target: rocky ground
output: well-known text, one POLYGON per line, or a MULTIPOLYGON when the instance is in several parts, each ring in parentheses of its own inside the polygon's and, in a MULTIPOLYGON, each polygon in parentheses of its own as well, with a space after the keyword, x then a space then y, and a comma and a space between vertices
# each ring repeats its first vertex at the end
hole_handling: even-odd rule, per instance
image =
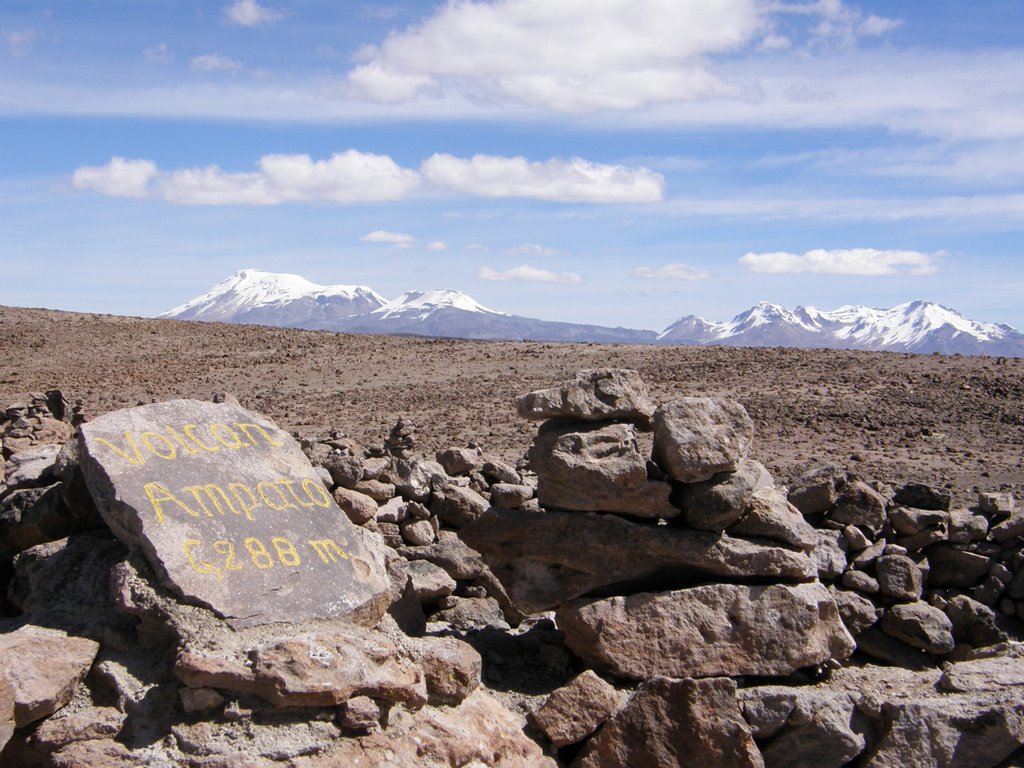
POLYGON ((503 343, 345 335, 261 327, 205 324, 0 307, 0 405, 20 399, 28 392, 60 388, 72 402, 80 398, 89 417, 129 405, 180 397, 208 398, 215 390, 231 391, 245 405, 306 436, 338 429, 367 446, 379 445, 399 415, 416 425, 421 452, 475 443, 512 461, 527 451, 533 427, 516 417, 512 403, 515 395, 547 386, 587 367, 637 368, 658 402, 690 394, 727 396, 742 401, 756 424, 754 454, 780 482, 789 482, 809 464, 824 461, 895 484, 916 480, 950 488, 958 504, 973 501, 975 488, 1024 491, 1024 360, 813 350, 622 346, 589 344, 503 343))

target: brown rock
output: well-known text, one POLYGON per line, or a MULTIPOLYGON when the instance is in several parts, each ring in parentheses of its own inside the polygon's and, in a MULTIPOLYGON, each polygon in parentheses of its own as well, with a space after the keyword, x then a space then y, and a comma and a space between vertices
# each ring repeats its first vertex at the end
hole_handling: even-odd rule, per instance
POLYGON ((480 449, 458 448, 452 447, 437 452, 435 457, 437 461, 448 475, 453 476, 465 475, 477 468, 484 462, 480 449))
POLYGON ((428 519, 421 519, 419 520, 407 520, 400 526, 402 541, 411 546, 424 546, 433 543, 436 539, 436 534, 435 523, 428 519))
POLYGON ((0 673, 0 754, 13 734, 16 726, 15 721, 15 691, 4 675, 0 673))
POLYGON ((661 405, 654 413, 654 444, 653 459, 672 479, 682 482, 700 482, 710 479, 717 473, 735 470, 740 460, 745 457, 753 438, 753 423, 743 406, 737 402, 720 398, 686 397, 661 405))
POLYGON ((666 526, 640 525, 612 515, 551 512, 536 513, 492 509, 460 533, 465 543, 481 552, 519 610, 527 614, 552 609, 567 601, 612 584, 683 571, 733 578, 766 578, 790 581, 810 581, 816 577, 816 567, 804 553, 714 534, 666 526))
POLYGON ((834 601, 822 584, 752 586, 710 585, 662 593, 643 593, 622 597, 576 600, 557 609, 558 626, 565 634, 565 644, 589 664, 620 677, 637 680, 662 675, 676 678, 751 675, 785 675, 833 658, 844 659, 854 651, 854 641, 842 623, 834 601))
POLYGON ((42 722, 33 732, 30 738, 31 747, 35 750, 47 753, 55 752, 75 742, 110 739, 121 731, 126 715, 113 707, 89 707, 65 716, 51 717, 42 722))
POLYGON ((819 466, 808 470, 798 478, 789 491, 788 500, 805 515, 815 515, 824 513, 830 510, 838 500, 839 490, 846 482, 846 472, 832 466, 819 466))
POLYGON ((707 481, 682 485, 674 495, 678 497, 678 504, 684 511, 686 522, 691 528, 716 532, 724 530, 743 515, 753 494, 757 491, 772 487, 773 483, 771 476, 760 463, 749 459, 744 459, 739 462, 735 471, 719 473, 707 481))
POLYGON ((349 730, 362 731, 374 730, 380 727, 383 714, 381 706, 378 702, 368 696, 354 696, 345 703, 341 720, 342 726, 349 730))
POLYGON ((645 681, 626 705, 604 725, 600 732, 585 745, 574 765, 580 768, 629 768, 636 766, 647 768, 681 768, 698 765, 708 768, 759 768, 764 765, 749 728, 740 714, 735 697, 735 683, 730 679, 675 680, 659 677, 645 681))
POLYGON ((813 551, 818 539, 816 531, 804 518, 797 508, 788 502, 785 494, 780 490, 773 487, 759 489, 752 494, 741 517, 727 528, 731 535, 763 538, 778 541, 808 552, 813 551))
POLYGON ((938 683, 939 690, 963 693, 992 692, 1008 692, 1015 688, 1019 690, 1024 688, 1024 656, 996 656, 952 663, 946 666, 938 683))
POLYGON ((445 488, 442 492, 436 493, 430 503, 430 510, 443 522, 458 528, 469 524, 485 512, 489 506, 487 500, 477 492, 469 488, 451 485, 445 488))
POLYGON ((0 635, 0 673, 14 692, 14 721, 18 728, 52 714, 70 701, 76 689, 90 669, 99 649, 99 644, 86 638, 70 636, 61 631, 26 624, 15 631, 0 635))
POLYGON ((356 456, 343 454, 339 452, 331 453, 321 464, 328 471, 334 484, 345 489, 353 489, 362 478, 363 472, 363 460, 356 456))
POLYGON ((862 481, 853 481, 848 483, 838 499, 830 516, 832 520, 838 523, 861 526, 875 533, 879 532, 886 521, 886 499, 876 490, 862 481))
POLYGON ((424 672, 428 700, 431 705, 457 706, 480 685, 482 662, 480 654, 466 642, 453 637, 424 637, 406 640, 402 645, 424 672))
POLYGON ((376 517, 378 506, 374 499, 362 493, 339 485, 331 494, 337 504, 353 523, 357 525, 362 525, 376 517))
POLYGON ((912 559, 904 555, 893 554, 880 556, 875 563, 877 580, 881 594, 900 600, 909 601, 917 600, 921 597, 923 586, 923 576, 919 567, 912 559))
POLYGON ((561 418, 583 421, 635 421, 645 425, 649 424, 654 408, 646 386, 637 371, 625 369, 599 369, 581 371, 571 380, 563 382, 554 388, 532 392, 516 398, 516 410, 521 417, 533 420, 561 418))
POLYGON ((530 468, 538 475, 537 497, 543 507, 586 512, 617 512, 639 517, 672 518, 680 512, 668 502, 672 487, 666 482, 648 479, 646 460, 640 452, 633 426, 628 424, 583 425, 565 421, 548 421, 540 427, 529 452, 530 468))
POLYGON ((556 748, 579 742, 591 734, 619 708, 621 698, 618 691, 591 670, 586 670, 564 686, 554 691, 541 707, 531 713, 531 719, 556 748))
POLYGON ((984 555, 956 548, 948 544, 940 543, 928 548, 926 554, 930 566, 928 579, 931 587, 957 587, 964 588, 978 585, 988 573, 992 559, 984 555))
POLYGON ((493 597, 450 597, 446 602, 450 603, 429 617, 430 621, 446 622, 456 629, 462 631, 468 631, 491 626, 508 627, 499 604, 493 597))
POLYGON ((533 497, 534 489, 530 486, 520 484, 496 483, 490 487, 491 499, 491 504, 496 507, 511 509, 520 507, 524 503, 533 497))

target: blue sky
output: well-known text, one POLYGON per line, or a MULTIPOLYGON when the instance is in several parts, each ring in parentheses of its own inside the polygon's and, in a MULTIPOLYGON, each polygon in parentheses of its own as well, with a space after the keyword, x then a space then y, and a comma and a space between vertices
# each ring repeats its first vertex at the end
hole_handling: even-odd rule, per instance
POLYGON ((889 306, 919 298, 941 302, 974 318, 1024 327, 1024 40, 1024 4, 1016 0, 848 2, 825 0, 520 0, 373 3, 312 0, 109 0, 36 2, 4 0, 0 19, 0 304, 152 316, 197 295, 237 270, 250 267, 300 274, 316 283, 368 285, 390 299, 413 288, 458 288, 494 309, 547 319, 662 329, 683 314, 726 320, 758 300, 831 309, 846 304, 889 306))

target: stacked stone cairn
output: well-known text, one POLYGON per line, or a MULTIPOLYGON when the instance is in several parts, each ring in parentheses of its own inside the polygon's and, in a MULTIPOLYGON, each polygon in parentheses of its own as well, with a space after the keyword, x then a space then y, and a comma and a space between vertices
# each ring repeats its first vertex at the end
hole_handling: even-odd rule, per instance
POLYGON ((514 465, 475 446, 444 449, 428 460, 418 455, 415 426, 401 418, 379 448, 366 449, 339 433, 303 440, 300 445, 371 565, 367 602, 343 618, 281 618, 255 625, 178 595, 124 532, 113 530, 83 476, 85 443, 72 427, 85 417, 54 390, 0 412, 0 595, 0 755, 0 766, 550 766, 892 766, 1024 767, 1024 512, 1007 493, 982 493, 972 509, 955 509, 948 492, 919 483, 893 488, 829 467, 814 468, 785 489, 750 455, 754 426, 740 403, 696 396, 656 405, 635 370, 582 371, 570 381, 517 398, 518 414, 541 423, 526 459, 514 465))

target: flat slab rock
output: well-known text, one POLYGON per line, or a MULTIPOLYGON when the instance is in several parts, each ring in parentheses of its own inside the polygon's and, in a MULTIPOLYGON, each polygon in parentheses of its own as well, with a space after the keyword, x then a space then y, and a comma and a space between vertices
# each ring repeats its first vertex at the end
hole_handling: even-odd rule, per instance
POLYGON ((642 593, 621 597, 576 600, 561 607, 556 614, 558 627, 565 633, 565 644, 587 663, 621 678, 641 680, 656 676, 688 678, 751 676, 784 676, 831 659, 845 659, 856 649, 853 639, 842 623, 835 603, 827 589, 819 583, 795 585, 748 586, 718 584, 660 593, 642 593))
POLYGON ((601 421, 624 420, 648 424, 655 409, 646 385, 635 370, 625 369, 596 369, 579 371, 575 377, 552 388, 529 393, 516 398, 516 407, 519 417, 535 420, 562 418, 583 421, 601 421))
MULTIPOLYGON (((0 689, 8 687, 13 694, 13 723, 19 728, 52 714, 70 701, 76 689, 89 671, 99 650, 99 644, 91 639, 72 636, 58 630, 26 625, 12 632, 0 635, 0 689)), ((0 711, 0 733, 3 733, 6 713, 0 711)), ((5 697, 0 690, 0 700, 5 697)))
POLYGON ((337 505, 294 439, 267 419, 234 404, 177 400, 109 413, 80 427, 81 466, 93 499, 107 524, 126 545, 142 551, 163 583, 186 601, 205 606, 238 625, 341 617, 373 625, 387 608, 389 584, 385 569, 383 547, 354 526, 337 505))
POLYGON ((459 533, 462 540, 480 553, 506 589, 514 605, 525 614, 548 610, 598 589, 659 574, 702 574, 736 579, 753 578, 804 583, 816 579, 816 566, 805 553, 717 534, 673 527, 637 524, 615 516, 572 512, 531 512, 491 509, 459 533))

